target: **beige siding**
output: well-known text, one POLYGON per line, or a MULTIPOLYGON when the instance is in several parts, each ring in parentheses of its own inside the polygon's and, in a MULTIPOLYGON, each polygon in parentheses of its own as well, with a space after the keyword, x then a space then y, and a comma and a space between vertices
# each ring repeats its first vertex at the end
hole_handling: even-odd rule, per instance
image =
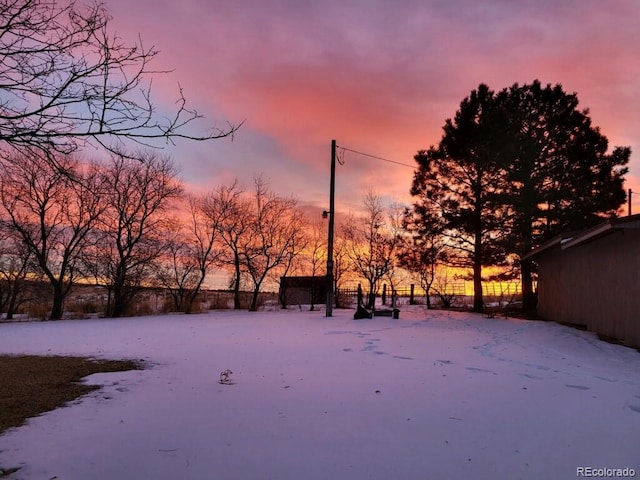
POLYGON ((591 331, 621 340, 629 346, 640 347, 640 231, 633 229, 623 229, 589 243, 562 250, 556 250, 541 256, 539 260, 538 311, 543 318, 579 325, 584 325, 591 331))

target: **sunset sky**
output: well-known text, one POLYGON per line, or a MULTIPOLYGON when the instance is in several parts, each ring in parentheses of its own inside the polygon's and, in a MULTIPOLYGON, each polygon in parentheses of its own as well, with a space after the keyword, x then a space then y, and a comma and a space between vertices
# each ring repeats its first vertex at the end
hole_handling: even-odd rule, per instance
MULTIPOLYGON (((153 78, 157 107, 163 109, 177 99, 179 82, 191 106, 207 117, 193 133, 202 133, 207 126, 245 123, 234 138, 202 143, 181 142, 167 150, 181 168, 182 176, 192 191, 203 191, 238 177, 248 187, 254 174, 262 173, 278 193, 295 195, 301 203, 327 209, 329 192, 330 141, 336 138, 338 145, 412 166, 415 152, 440 141, 444 121, 454 115, 462 99, 483 82, 494 90, 539 79, 543 83, 561 83, 567 93, 577 92, 581 107, 589 109, 592 120, 610 140, 610 146, 629 145, 633 149, 627 186, 635 191, 634 213, 640 213, 640 4, 634 0, 538 0, 534 1, 416 0, 232 0, 104 0, 114 18, 112 26, 122 38, 134 42, 139 34, 147 47, 153 45, 161 52, 154 62, 155 69, 171 69, 172 73, 153 78)), ((410 202, 411 168, 346 152, 337 170, 336 206, 339 213, 358 209, 363 195, 370 187, 391 201, 410 202)))

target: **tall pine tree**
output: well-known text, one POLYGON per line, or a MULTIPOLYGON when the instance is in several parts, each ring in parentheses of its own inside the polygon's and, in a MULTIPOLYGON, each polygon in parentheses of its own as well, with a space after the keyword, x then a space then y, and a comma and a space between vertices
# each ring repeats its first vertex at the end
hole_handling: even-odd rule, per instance
MULTIPOLYGON (((450 243, 460 252, 458 265, 473 268, 474 288, 474 311, 482 311, 481 283, 483 266, 505 264, 510 257, 520 258, 550 238, 563 232, 588 228, 609 217, 614 217, 625 200, 624 177, 631 152, 629 147, 616 147, 608 154, 608 140, 591 121, 588 110, 579 110, 577 94, 567 94, 559 84, 543 86, 537 80, 528 85, 514 85, 495 94, 482 84, 462 101, 454 119, 446 121, 443 136, 438 146, 418 153, 415 158, 419 166, 415 174, 411 192, 417 198, 414 209, 417 216, 427 203, 438 210, 446 222, 446 234, 450 243)), ((535 306, 533 287, 533 266, 526 262, 520 262, 524 308, 529 309, 535 306)))
POLYGON ((473 310, 479 312, 483 310, 482 289, 482 267, 502 264, 506 256, 503 250, 503 198, 507 190, 506 175, 502 160, 496 152, 500 152, 505 118, 495 107, 495 94, 485 85, 481 85, 463 100, 454 118, 447 120, 443 128, 444 134, 438 146, 418 152, 415 159, 419 166, 414 177, 411 194, 416 197, 414 213, 425 222, 431 221, 424 213, 437 209, 444 222, 444 233, 448 245, 454 253, 451 257, 453 265, 471 269, 473 273, 474 295, 473 310))
MULTIPOLYGON (((579 110, 577 94, 567 94, 559 84, 542 86, 538 80, 529 85, 515 85, 497 94, 497 103, 508 118, 505 139, 510 145, 508 180, 510 187, 509 202, 513 212, 506 249, 520 258, 534 248, 560 233, 591 227, 606 218, 614 217, 625 200, 624 180, 630 155, 629 147, 617 147, 608 154, 608 140, 591 121, 588 110, 579 110)), ((521 262, 521 269, 523 300, 526 309, 535 308, 535 297, 533 293, 533 270, 530 262, 521 262)))

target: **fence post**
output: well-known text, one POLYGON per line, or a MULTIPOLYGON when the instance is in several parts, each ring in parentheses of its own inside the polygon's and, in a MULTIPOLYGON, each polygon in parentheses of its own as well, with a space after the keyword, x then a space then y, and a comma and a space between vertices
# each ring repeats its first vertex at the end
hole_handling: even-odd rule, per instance
POLYGON ((415 284, 410 284, 410 299, 409 303, 410 305, 414 305, 415 304, 414 295, 415 284))

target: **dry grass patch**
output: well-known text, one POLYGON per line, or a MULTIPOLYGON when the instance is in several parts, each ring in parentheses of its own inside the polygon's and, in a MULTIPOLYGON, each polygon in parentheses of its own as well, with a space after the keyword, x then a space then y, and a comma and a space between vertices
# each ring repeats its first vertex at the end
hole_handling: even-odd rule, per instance
POLYGON ((103 360, 81 357, 49 356, 20 356, 0 355, 0 434, 11 428, 23 425, 27 419, 62 406, 85 394, 100 388, 96 385, 87 385, 80 382, 83 377, 94 373, 124 371, 142 369, 142 363, 130 360, 103 360))

